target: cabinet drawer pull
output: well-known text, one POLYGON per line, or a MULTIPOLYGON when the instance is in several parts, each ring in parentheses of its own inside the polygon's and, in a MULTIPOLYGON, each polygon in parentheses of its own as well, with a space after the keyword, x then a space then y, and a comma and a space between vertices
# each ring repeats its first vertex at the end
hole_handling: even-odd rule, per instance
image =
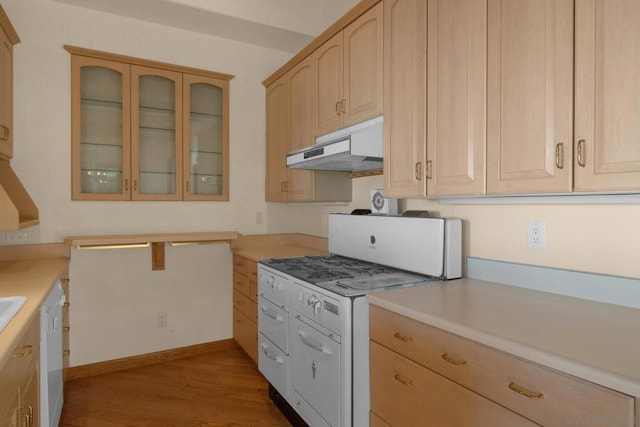
POLYGON ((124 183, 124 188, 125 192, 128 192, 129 190, 128 180, 129 179, 125 178, 124 183))
POLYGON ((63 334, 65 332, 69 332, 70 330, 70 326, 64 326, 62 329, 63 334))
POLYGON ((68 278, 62 278, 61 281, 62 284, 68 284, 70 281, 70 279, 68 278))
POLYGON ((341 113, 346 114, 346 99, 342 99, 340 102, 341 109, 341 113))
POLYGON ((24 417, 25 421, 25 426, 28 427, 32 427, 33 425, 33 408, 30 404, 25 406, 20 406, 17 411, 17 418, 21 418, 24 417))
POLYGON ((66 356, 70 355, 70 350, 64 350, 62 354, 64 355, 62 356, 66 356))
POLYGON ((62 307, 64 308, 68 308, 70 304, 69 302, 65 302, 62 307))
POLYGON ((417 162, 415 165, 415 179, 417 180, 421 180, 422 178, 422 162, 417 162))
POLYGON ((453 358, 446 353, 445 353, 443 354, 442 354, 441 358, 446 361, 457 366, 466 366, 468 363, 464 360, 460 360, 453 358))
POLYGON ((530 391, 523 387, 518 385, 514 382, 511 382, 508 386, 511 390, 528 398, 533 399, 541 399, 545 396, 541 393, 538 393, 530 391))
POLYGON ((31 345, 24 345, 23 347, 11 355, 11 357, 15 358, 19 358, 28 356, 32 354, 33 352, 33 346, 31 345))
POLYGON ((555 163, 557 168, 559 169, 563 169, 564 165, 564 145, 561 141, 561 143, 556 144, 555 151, 555 163))
POLYGON ((584 167, 586 166, 585 157, 585 148, 586 140, 581 138, 578 142, 577 151, 577 162, 580 167, 584 167))
POLYGON ((414 340, 413 338, 402 334, 398 332, 397 331, 394 335, 395 338, 401 341, 406 342, 413 342, 414 340))
POLYGON ((336 115, 339 116, 340 116, 341 112, 340 114, 340 101, 337 101, 335 105, 336 115))
POLYGON ((10 129, 6 126, 2 125, 0 125, 2 127, 3 131, 2 137, 0 137, 0 140, 6 141, 9 140, 10 133, 10 129))
POLYGON ((406 378, 403 376, 399 374, 395 374, 394 377, 397 381, 406 386, 411 386, 415 383, 410 379, 406 378))

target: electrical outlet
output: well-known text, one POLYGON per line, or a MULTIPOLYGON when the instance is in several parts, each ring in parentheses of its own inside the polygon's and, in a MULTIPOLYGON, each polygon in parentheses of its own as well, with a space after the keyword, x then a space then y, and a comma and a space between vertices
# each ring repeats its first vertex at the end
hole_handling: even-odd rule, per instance
POLYGON ((528 248, 534 250, 544 250, 546 247, 545 221, 529 221, 527 230, 528 244, 528 248))
POLYGON ((256 211, 256 224, 259 225, 263 223, 263 213, 260 211, 256 211))
POLYGON ((157 315, 157 327, 159 328, 163 328, 167 326, 167 312, 159 312, 157 315))

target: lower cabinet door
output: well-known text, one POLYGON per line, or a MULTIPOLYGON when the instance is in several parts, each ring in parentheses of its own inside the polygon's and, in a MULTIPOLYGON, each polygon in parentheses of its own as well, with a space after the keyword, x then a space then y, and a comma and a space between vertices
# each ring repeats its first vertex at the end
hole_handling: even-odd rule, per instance
POLYGON ((418 426, 422 427, 461 426, 481 426, 504 427, 531 426, 537 425, 515 413, 388 349, 371 340, 371 410, 390 425, 401 427, 418 426))
POLYGON ((257 363, 258 361, 258 344, 257 327, 256 323, 249 318, 236 308, 233 309, 233 336, 234 338, 245 352, 257 363))

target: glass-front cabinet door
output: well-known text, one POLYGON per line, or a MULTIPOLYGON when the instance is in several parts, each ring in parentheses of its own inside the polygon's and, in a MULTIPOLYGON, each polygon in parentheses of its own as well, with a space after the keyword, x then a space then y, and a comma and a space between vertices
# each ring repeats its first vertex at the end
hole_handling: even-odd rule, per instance
POLYGON ((130 194, 130 68, 128 64, 81 56, 72 56, 72 63, 72 200, 129 200, 130 194))
POLYGON ((182 74, 177 72, 133 65, 131 69, 131 93, 132 175, 133 179, 132 200, 182 200, 181 178, 182 172, 182 74))
POLYGON ((232 75, 168 64, 69 46, 64 47, 71 53, 72 77, 72 200, 119 200, 166 201, 181 200, 204 201, 229 201, 229 81, 232 75))
POLYGON ((228 81, 201 76, 184 74, 183 85, 183 105, 184 113, 183 146, 184 200, 228 200, 228 81))

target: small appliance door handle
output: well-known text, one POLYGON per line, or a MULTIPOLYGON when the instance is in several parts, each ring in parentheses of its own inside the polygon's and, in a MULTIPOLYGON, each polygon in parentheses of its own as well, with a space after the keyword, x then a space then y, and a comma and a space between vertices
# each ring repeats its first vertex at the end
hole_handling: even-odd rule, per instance
POLYGON ((310 348, 319 352, 330 355, 333 354, 331 351, 324 346, 320 344, 317 344, 312 342, 307 338, 303 332, 299 331, 298 335, 303 343, 310 348))
POLYGON ((283 323, 284 319, 276 314, 271 312, 267 307, 263 306, 262 305, 261 309, 264 314, 268 317, 272 319, 283 323))

